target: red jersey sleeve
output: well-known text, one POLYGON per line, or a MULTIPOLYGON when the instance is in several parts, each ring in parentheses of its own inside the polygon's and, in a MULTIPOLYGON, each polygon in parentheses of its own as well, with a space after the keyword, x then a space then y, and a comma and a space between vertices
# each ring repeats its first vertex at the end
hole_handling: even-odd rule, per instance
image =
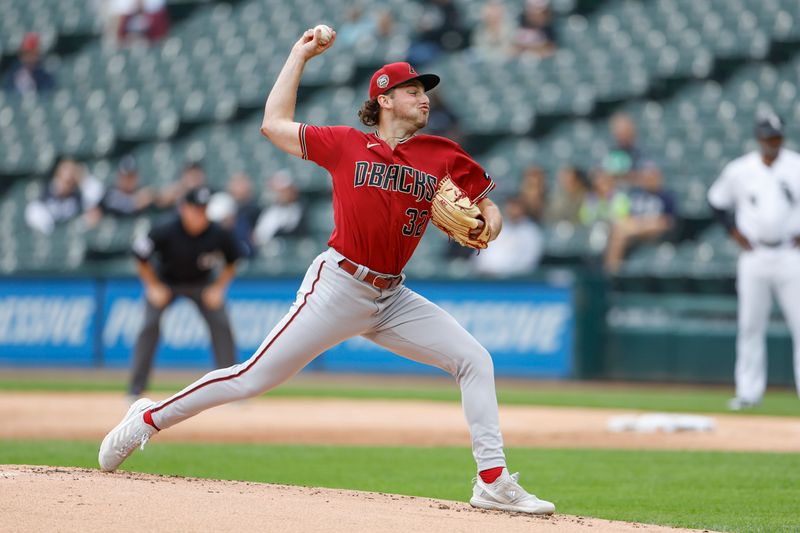
POLYGON ((495 183, 486 171, 476 162, 460 147, 455 148, 453 167, 450 170, 451 177, 456 184, 463 189, 472 201, 476 203, 486 197, 495 187, 495 183))
POLYGON ((299 137, 303 159, 310 160, 331 172, 336 166, 343 152, 343 144, 351 128, 344 126, 317 126, 305 124, 300 124, 299 137))

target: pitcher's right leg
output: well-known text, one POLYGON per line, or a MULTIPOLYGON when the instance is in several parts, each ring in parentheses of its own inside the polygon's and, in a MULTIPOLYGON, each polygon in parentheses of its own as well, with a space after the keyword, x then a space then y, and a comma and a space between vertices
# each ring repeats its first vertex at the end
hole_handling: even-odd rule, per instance
POLYGON ((288 313, 266 338, 261 345, 247 361, 231 367, 213 371, 175 395, 155 405, 150 411, 154 425, 159 429, 167 428, 212 407, 262 394, 292 377, 324 350, 363 331, 364 327, 359 319, 359 301, 348 299, 347 294, 339 294, 338 278, 333 266, 318 257, 309 270, 298 293, 297 299, 288 313))
POLYGON ((167 428, 208 408, 259 394, 274 387, 295 374, 322 351, 346 339, 362 332, 374 311, 374 305, 365 300, 346 283, 359 283, 325 260, 329 254, 322 254, 309 267, 291 310, 271 332, 250 359, 241 364, 211 372, 169 399, 156 404, 144 397, 134 404, 117 427, 111 430, 101 444, 98 458, 101 468, 106 471, 115 470, 138 447, 143 446, 157 430, 167 428))
POLYGON ((365 285, 339 270, 335 263, 325 262, 329 254, 324 253, 313 262, 306 275, 291 310, 272 331, 248 361, 228 368, 213 371, 172 397, 156 404, 146 398, 136 402, 120 424, 105 437, 99 451, 99 462, 104 471, 113 471, 139 446, 143 445, 157 431, 171 426, 209 408, 262 393, 278 385, 296 373, 322 351, 365 330, 375 310, 374 303, 363 298, 365 285))

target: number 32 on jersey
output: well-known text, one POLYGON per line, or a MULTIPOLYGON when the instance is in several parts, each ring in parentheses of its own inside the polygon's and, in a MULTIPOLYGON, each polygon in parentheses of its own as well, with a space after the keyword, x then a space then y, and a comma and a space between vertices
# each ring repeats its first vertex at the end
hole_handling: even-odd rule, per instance
POLYGON ((423 228, 428 221, 429 217, 429 212, 426 210, 419 210, 415 208, 408 208, 404 213, 409 216, 409 221, 402 228, 403 235, 411 237, 420 237, 423 228))

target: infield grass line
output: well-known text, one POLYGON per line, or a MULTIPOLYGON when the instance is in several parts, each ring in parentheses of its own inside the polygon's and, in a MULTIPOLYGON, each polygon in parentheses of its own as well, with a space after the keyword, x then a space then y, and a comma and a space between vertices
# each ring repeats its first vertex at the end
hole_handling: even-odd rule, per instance
MULTIPOLYGON (((800 454, 713 452, 536 449, 513 448, 506 451, 510 467, 521 472, 523 485, 543 498, 555 501, 559 513, 656 524, 726 531, 800 531, 800 514, 796 513, 800 495, 800 454)), ((124 469, 149 473, 373 491, 465 501, 470 494, 474 465, 469 448, 302 446, 255 444, 193 444, 159 443, 155 441, 129 459, 124 469)), ((96 468, 97 443, 69 441, 0 441, 0 464, 32 464, 96 468)))
MULTIPOLYGON (((565 382, 563 386, 549 382, 542 384, 532 381, 530 383, 507 385, 500 383, 497 390, 498 399, 501 404, 624 409, 651 411, 692 413, 728 413, 726 406, 731 393, 717 387, 707 389, 660 385, 648 388, 638 384, 609 386, 604 384, 565 382)), ((363 384, 322 382, 310 384, 301 380, 295 383, 291 381, 268 393, 269 397, 415 400, 460 402, 460 393, 455 384, 449 381, 414 383, 414 378, 409 376, 408 383, 399 382, 370 384, 370 376, 365 376, 363 384)), ((0 391, 29 392, 125 392, 124 380, 73 378, 68 379, 7 376, 0 375, 0 391)), ((800 416, 800 400, 792 390, 777 390, 768 392, 761 406, 743 412, 749 415, 800 416)), ((161 393, 172 393, 183 389, 191 381, 177 382, 156 379, 151 390, 161 393)))

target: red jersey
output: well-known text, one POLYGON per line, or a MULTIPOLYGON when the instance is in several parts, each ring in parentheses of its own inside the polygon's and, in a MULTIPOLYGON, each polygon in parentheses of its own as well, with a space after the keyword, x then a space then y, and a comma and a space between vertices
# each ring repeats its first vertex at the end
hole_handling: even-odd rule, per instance
POLYGON ((491 178, 457 143, 442 137, 418 134, 398 143, 394 150, 374 133, 365 133, 353 128, 344 126, 323 127, 301 124, 299 132, 303 158, 313 161, 331 173, 333 184, 334 231, 327 243, 349 259, 380 273, 396 275, 400 273, 414 252, 431 216, 431 202, 440 180, 448 175, 476 203, 496 186, 491 178))

